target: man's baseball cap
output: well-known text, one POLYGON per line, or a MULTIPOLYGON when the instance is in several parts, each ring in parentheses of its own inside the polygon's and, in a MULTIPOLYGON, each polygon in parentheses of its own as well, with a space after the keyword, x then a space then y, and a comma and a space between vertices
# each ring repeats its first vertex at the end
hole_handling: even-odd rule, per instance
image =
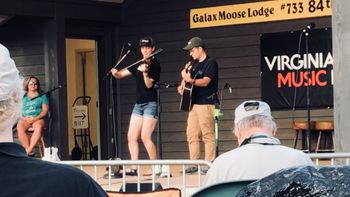
POLYGON ((183 50, 191 50, 192 48, 201 46, 204 47, 205 45, 204 41, 200 38, 198 37, 194 37, 192 38, 188 41, 187 46, 184 47, 183 50))
POLYGON ((17 86, 18 82, 18 80, 20 80, 19 72, 16 66, 14 61, 10 56, 9 52, 7 48, 1 44, 0 45, 0 101, 2 101, 8 99, 10 91, 11 92, 17 86))
POLYGON ((269 117, 273 117, 271 115, 271 110, 268 104, 262 101, 252 100, 248 101, 246 101, 239 105, 235 110, 235 118, 234 123, 236 124, 243 119, 254 115, 260 115, 269 117))
POLYGON ((147 36, 148 37, 144 37, 139 40, 139 46, 142 47, 142 46, 153 47, 154 45, 153 39, 151 37, 147 36))

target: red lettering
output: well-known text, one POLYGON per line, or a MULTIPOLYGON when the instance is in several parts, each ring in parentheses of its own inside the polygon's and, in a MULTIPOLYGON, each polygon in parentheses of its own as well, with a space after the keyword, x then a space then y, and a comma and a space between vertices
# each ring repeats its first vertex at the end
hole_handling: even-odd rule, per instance
POLYGON ((298 77, 297 75, 299 82, 297 82, 296 76, 296 72, 293 72, 292 74, 293 78, 292 76, 293 83, 292 81, 293 84, 293 87, 298 87, 302 86, 303 81, 302 77, 303 73, 301 72, 300 72, 298 77))
POLYGON ((327 75, 327 74, 326 70, 319 70, 317 71, 313 71, 309 72, 305 71, 300 71, 297 75, 297 72, 289 72, 285 74, 285 76, 281 73, 277 73, 277 85, 279 89, 283 86, 294 87, 301 87, 302 85, 307 86, 325 86, 329 83, 326 81, 321 81, 321 76, 323 75, 327 75))
POLYGON ((321 82, 320 80, 320 76, 321 74, 326 75, 326 70, 319 70, 321 71, 317 72, 316 77, 317 84, 320 86, 326 86, 327 85, 327 81, 321 82))
POLYGON ((279 88, 283 85, 286 85, 288 82, 288 87, 291 87, 291 72, 289 72, 288 74, 287 72, 286 78, 285 76, 284 78, 282 73, 278 73, 277 80, 278 88, 279 88), (282 82, 282 85, 281 84, 282 82))
POLYGON ((311 82, 311 78, 309 77, 309 73, 307 72, 303 72, 303 76, 305 80, 304 85, 305 86, 310 86, 311 82))

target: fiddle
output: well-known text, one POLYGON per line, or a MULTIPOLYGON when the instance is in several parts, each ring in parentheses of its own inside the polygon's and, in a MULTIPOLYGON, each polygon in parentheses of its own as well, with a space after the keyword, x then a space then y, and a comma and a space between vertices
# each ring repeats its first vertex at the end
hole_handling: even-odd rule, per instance
POLYGON ((150 66, 152 62, 151 63, 151 58, 147 58, 149 59, 146 59, 140 63, 139 67, 138 65, 138 70, 142 72, 148 72, 149 66, 150 66))
POLYGON ((163 50, 164 49, 160 48, 154 52, 147 57, 143 58, 140 60, 139 60, 132 64, 122 69, 123 70, 127 69, 140 63, 146 60, 147 59, 148 59, 159 53, 163 51, 163 50))

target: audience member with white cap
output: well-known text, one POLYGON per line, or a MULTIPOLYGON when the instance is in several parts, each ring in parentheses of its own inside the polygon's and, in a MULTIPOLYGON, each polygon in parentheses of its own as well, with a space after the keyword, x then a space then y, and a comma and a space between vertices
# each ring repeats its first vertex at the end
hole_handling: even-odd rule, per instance
POLYGON ((20 76, 14 61, 10 57, 8 49, 0 44, 0 172, 1 176, 0 183, 1 187, 0 196, 55 196, 59 197, 64 196, 80 196, 84 197, 89 196, 107 196, 106 192, 88 175, 76 168, 71 166, 53 163, 29 157, 22 146, 13 142, 12 127, 18 119, 20 115, 22 96, 23 98, 23 80, 20 76))
POLYGON ((269 106, 266 102, 251 100, 253 101, 246 101, 239 105, 235 110, 234 133, 238 141, 239 147, 221 155, 214 161, 206 176, 205 185, 209 185, 220 182, 240 180, 254 180, 262 178, 282 169, 292 167, 310 165, 314 165, 309 156, 301 151, 281 145, 280 141, 276 138, 274 136, 277 130, 277 126, 271 115, 271 111, 269 106))

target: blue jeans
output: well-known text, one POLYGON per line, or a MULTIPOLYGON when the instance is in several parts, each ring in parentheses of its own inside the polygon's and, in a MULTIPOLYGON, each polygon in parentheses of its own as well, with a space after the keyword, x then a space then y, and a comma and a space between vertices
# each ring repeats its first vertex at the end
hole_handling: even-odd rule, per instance
POLYGON ((144 103, 140 104, 135 103, 132 113, 134 115, 142 117, 143 116, 149 117, 157 119, 158 118, 157 107, 157 102, 153 101, 144 103))

